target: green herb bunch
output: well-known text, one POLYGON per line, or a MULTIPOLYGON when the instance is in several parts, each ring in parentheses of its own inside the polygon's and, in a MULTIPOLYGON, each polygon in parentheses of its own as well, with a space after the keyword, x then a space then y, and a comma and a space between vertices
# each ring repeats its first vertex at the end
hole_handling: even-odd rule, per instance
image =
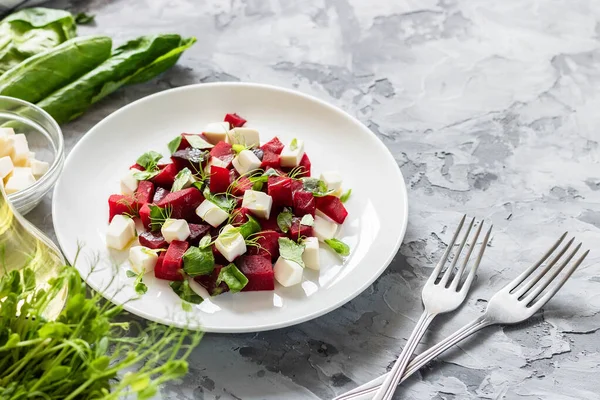
POLYGON ((138 400, 151 398, 163 382, 185 376, 188 366, 186 360, 201 338, 201 333, 167 327, 152 323, 143 328, 137 324, 118 321, 116 317, 122 312, 122 308, 103 300, 99 293, 89 294, 77 271, 72 267, 64 267, 57 277, 50 281, 47 289, 36 289, 35 275, 31 269, 9 272, 0 279, 0 398, 8 400, 25 399, 65 400, 80 399, 116 399, 137 394, 138 400), (68 293, 64 307, 56 320, 50 321, 44 319, 43 313, 51 300, 63 293, 66 287, 68 293))

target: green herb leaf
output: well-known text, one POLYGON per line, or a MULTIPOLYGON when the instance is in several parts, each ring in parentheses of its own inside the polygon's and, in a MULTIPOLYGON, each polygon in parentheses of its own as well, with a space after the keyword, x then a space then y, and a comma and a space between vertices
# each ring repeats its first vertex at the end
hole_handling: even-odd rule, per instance
POLYGON ((237 154, 238 154, 242 151, 247 149, 246 146, 245 146, 241 144, 233 144, 232 146, 232 150, 237 154))
POLYGON ((167 144, 168 148, 171 154, 175 153, 178 149, 182 141, 182 135, 179 135, 176 137, 167 144))
POLYGON ((172 214, 172 207, 168 207, 162 208, 155 205, 149 205, 150 211, 151 230, 156 231, 160 230, 162 226, 166 221, 166 220, 170 218, 172 214))
POLYGON ((291 210, 288 208, 284 208, 284 209, 277 217, 277 223, 282 232, 287 233, 291 227, 293 215, 291 210))
POLYGON ((95 15, 87 14, 83 12, 79 13, 75 16, 75 22, 79 25, 84 25, 93 23, 95 18, 95 15))
POLYGON ((163 158, 162 154, 159 153, 155 151, 150 151, 143 154, 137 159, 136 163, 145 169, 148 170, 156 166, 161 159, 163 158))
POLYGON ((202 297, 196 294, 190 287, 188 280, 187 279, 182 281, 173 281, 169 283, 170 286, 177 295, 183 300, 193 304, 199 304, 203 301, 202 297))
POLYGON ((352 192, 352 189, 348 189, 348 191, 343 194, 340 198, 340 200, 343 204, 344 203, 349 199, 352 192))
POLYGON ((135 283, 134 288, 137 294, 142 295, 146 293, 148 289, 146 285, 140 280, 141 281, 135 283))
POLYGON ((314 224, 314 218, 311 214, 307 214, 303 216, 300 222, 301 225, 308 226, 313 226, 314 224))
POLYGON ((249 237, 251 235, 260 231, 261 227, 259 223, 252 216, 248 215, 247 214, 248 220, 248 221, 239 227, 240 231, 240 233, 244 238, 245 239, 249 237))
POLYGON ((325 243, 340 256, 348 256, 350 253, 350 249, 348 245, 337 239, 333 238, 334 239, 327 239, 326 238, 325 243))
POLYGON ((227 266, 221 269, 218 277, 216 282, 216 286, 220 286, 221 282, 225 282, 229 288, 230 292, 235 293, 239 292, 247 285, 248 281, 247 277, 239 270, 235 264, 232 263, 227 266))
POLYGON ((214 270, 215 260, 211 248, 200 248, 191 246, 184 254, 183 257, 184 271, 191 277, 195 277, 201 275, 209 275, 214 270))
POLYGON ((206 248, 212 244, 212 239, 210 234, 207 234, 200 240, 198 248, 202 249, 206 248))
POLYGON ((158 175, 161 172, 157 170, 158 171, 143 171, 135 172, 133 175, 134 178, 140 181, 149 180, 153 178, 158 175))
POLYGON ((281 257, 287 260, 292 261, 297 263, 304 268, 305 266, 302 257, 305 247, 303 244, 299 244, 285 237, 282 237, 278 239, 279 248, 281 257))
POLYGON ((214 146, 202 138, 201 136, 197 135, 185 135, 185 137, 189 144, 193 147, 199 149, 206 149, 213 148, 214 146))
POLYGON ((290 150, 294 151, 295 150, 298 148, 298 143, 296 138, 295 138, 291 141, 290 146, 290 150))
POLYGON ((315 197, 322 197, 330 194, 334 191, 328 190, 327 186, 324 181, 319 179, 315 178, 308 177, 310 178, 301 178, 303 185, 304 190, 311 192, 315 197))
POLYGON ((126 276, 130 278, 137 277, 137 275, 134 271, 130 270, 127 270, 126 272, 126 276))
POLYGON ((179 171, 175 178, 171 191, 172 192, 176 192, 181 190, 185 188, 189 183, 192 178, 192 173, 187 167, 179 171))
POLYGON ((187 312, 191 312, 193 309, 190 303, 184 301, 181 305, 183 310, 187 312))
POLYGON ((237 203, 235 199, 227 195, 216 195, 212 194, 208 188, 205 188, 203 194, 206 199, 212 202, 218 206, 222 209, 229 213, 234 208, 237 203))

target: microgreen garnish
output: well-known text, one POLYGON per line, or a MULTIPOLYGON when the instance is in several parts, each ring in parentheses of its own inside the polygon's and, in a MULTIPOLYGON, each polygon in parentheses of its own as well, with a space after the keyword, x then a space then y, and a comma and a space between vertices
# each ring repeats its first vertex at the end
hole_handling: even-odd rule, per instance
POLYGON ((266 251, 270 254, 260 243, 260 240, 265 238, 259 232, 249 235, 245 240, 246 246, 249 247, 254 247, 258 249, 266 251))
POLYGON ((256 175, 256 174, 249 177, 250 182, 253 184, 252 189, 252 190, 259 191, 263 188, 264 183, 268 182, 269 174, 268 176, 265 172, 261 175, 256 175))
POLYGON ((139 211, 134 208, 134 203, 132 198, 128 196, 125 196, 117 201, 117 204, 120 204, 125 206, 128 208, 128 212, 122 214, 132 219, 136 217, 139 213, 139 211))
POLYGON ((182 141, 183 137, 180 135, 179 135, 169 142, 167 146, 169 150, 171 155, 177 151, 182 141))
POLYGON ((311 214, 307 214, 303 216, 300 221, 300 224, 306 226, 313 226, 314 224, 314 218, 311 214))
POLYGON ((292 224, 293 213, 292 213, 291 209, 286 207, 277 217, 277 223, 282 232, 287 233, 289 230, 292 224))
MULTIPOLYGON (((201 248, 192 246, 184 253, 183 257, 184 271, 191 277, 203 275, 209 275, 214 270, 215 261, 213 253, 210 247, 201 248)), ((210 242, 210 235, 209 240, 210 242)))
POLYGON ((261 227, 259 223, 252 216, 248 215, 247 214, 248 221, 239 227, 239 231, 242 236, 246 239, 251 235, 260 231, 261 227))
POLYGON ((180 191, 190 184, 190 181, 194 178, 192 177, 192 173, 187 167, 179 171, 175 178, 171 191, 172 192, 180 191))
POLYGON ((333 250, 339 255, 342 256, 348 256, 350 253, 350 249, 348 245, 341 241, 337 239, 333 238, 334 239, 326 239, 324 242, 333 250))
POLYGON ((126 273, 127 277, 133 278, 134 277, 136 278, 134 282, 134 288, 137 294, 142 295, 146 293, 148 289, 148 287, 144 284, 142 280, 145 273, 145 271, 141 271, 140 273, 136 273, 132 270, 127 270, 126 273))
POLYGON ((295 151, 298 147, 298 142, 296 138, 295 138, 291 141, 290 145, 290 149, 291 151, 295 151))
POLYGON ((150 151, 145 153, 137 159, 136 163, 142 167, 145 171, 139 171, 134 173, 133 176, 138 180, 147 180, 151 179, 160 173, 158 166, 158 162, 163 158, 162 154, 154 151, 150 151))
POLYGON ((206 149, 213 148, 214 146, 202 138, 201 136, 197 135, 184 135, 189 144, 194 148, 203 150, 206 149))
POLYGON ((301 181, 302 181, 304 190, 311 192, 315 197, 321 197, 329 195, 334 191, 328 190, 327 186, 324 181, 320 180, 320 179, 308 177, 309 178, 302 178, 301 181))
POLYGON ((201 249, 204 249, 212 245, 213 243, 212 239, 210 234, 206 234, 199 242, 199 243, 198 247, 201 249))
POLYGON ((173 281, 169 283, 170 286, 177 295, 183 300, 189 303, 195 304, 199 304, 203 301, 202 297, 195 293, 191 288, 187 279, 182 281, 173 281))
POLYGON ((292 261, 297 263, 304 268, 305 266, 302 257, 305 248, 305 244, 299 244, 287 238, 282 237, 278 239, 279 248, 281 257, 287 260, 292 261))
POLYGON ((154 231, 160 230, 162 226, 166 221, 166 220, 170 218, 172 214, 172 206, 169 205, 163 208, 159 207, 155 205, 149 205, 150 210, 150 214, 151 230, 154 231))
POLYGON ((212 202, 228 213, 230 213, 237 203, 235 199, 228 194, 212 194, 208 188, 205 188, 203 194, 206 199, 212 202))
POLYGON ((302 176, 306 171, 305 167, 301 166, 296 166, 298 167, 294 167, 288 174, 288 178, 289 177, 293 179, 300 179, 299 176, 302 176))
POLYGON ((340 196, 340 200, 343 204, 344 203, 349 199, 352 192, 352 189, 348 189, 345 193, 340 196))
POLYGON ((232 182, 231 183, 228 187, 227 192, 226 190, 226 195, 232 196, 232 191, 238 186, 240 181, 244 178, 252 179, 252 178, 256 177, 260 177, 263 173, 263 171, 259 169, 260 170, 249 171, 248 173, 241 175, 232 182))
POLYGON ((224 281, 228 287, 231 293, 235 293, 239 292, 247 285, 248 281, 247 277, 239 270, 235 264, 232 263, 222 268, 220 271, 217 279, 215 285, 218 286, 224 281))

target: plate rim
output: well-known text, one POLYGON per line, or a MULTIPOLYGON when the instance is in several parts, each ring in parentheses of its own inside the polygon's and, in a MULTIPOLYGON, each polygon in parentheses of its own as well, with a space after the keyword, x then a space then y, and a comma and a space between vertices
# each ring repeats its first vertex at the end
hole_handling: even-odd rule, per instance
MULTIPOLYGON (((350 120, 354 124, 361 127, 377 144, 376 145, 394 162, 396 175, 395 180, 399 180, 401 193, 404 206, 402 212, 404 216, 398 237, 390 254, 373 275, 372 278, 366 280, 352 293, 334 301, 327 307, 310 312, 301 317, 276 323, 263 324, 255 326, 251 330, 244 328, 227 328, 223 329, 215 328, 206 329, 201 324, 195 329, 212 333, 250 333, 274 330, 292 326, 318 318, 348 303, 362 293, 383 274, 398 253, 405 237, 409 219, 408 191, 402 172, 392 153, 375 133, 354 116, 337 106, 311 95, 295 90, 279 86, 261 83, 243 82, 213 82, 209 83, 199 83, 172 88, 148 95, 126 105, 114 111, 95 124, 82 136, 68 153, 64 165, 64 171, 69 167, 73 155, 85 142, 90 133, 105 124, 110 118, 125 112, 130 108, 159 97, 166 96, 179 92, 209 89, 217 87, 241 87, 251 89, 268 90, 302 98, 315 103, 350 120)), ((101 294, 106 300, 122 306, 127 311, 136 316, 165 325, 183 328, 189 328, 187 326, 142 312, 138 310, 133 311, 131 305, 127 302, 116 301, 107 297, 101 290, 90 283, 82 275, 81 279, 90 287, 101 294)), ((58 208, 56 200, 58 190, 63 178, 61 173, 52 192, 52 216, 54 217, 58 208)), ((63 250, 63 244, 57 226, 57 219, 53 217, 53 227, 59 246, 67 261, 72 265, 73 261, 63 250)))

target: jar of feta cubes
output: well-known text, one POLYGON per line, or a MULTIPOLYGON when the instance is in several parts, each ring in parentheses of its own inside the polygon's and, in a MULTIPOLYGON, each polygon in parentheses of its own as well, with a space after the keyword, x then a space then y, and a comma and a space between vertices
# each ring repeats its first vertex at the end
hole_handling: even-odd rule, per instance
POLYGON ((22 215, 30 211, 36 206, 55 184, 62 169, 64 161, 64 147, 62 131, 56 121, 47 112, 32 104, 12 97, 0 96, 0 178, 11 203, 22 215))

